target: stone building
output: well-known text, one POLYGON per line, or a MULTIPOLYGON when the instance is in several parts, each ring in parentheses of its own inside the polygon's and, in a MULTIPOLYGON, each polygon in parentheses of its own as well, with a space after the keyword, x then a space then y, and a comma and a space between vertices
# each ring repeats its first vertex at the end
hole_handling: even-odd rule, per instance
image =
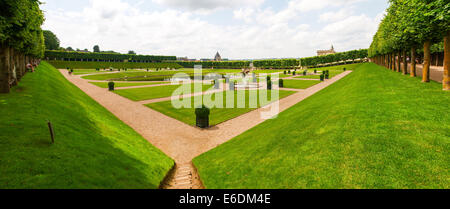
POLYGON ((317 51, 317 55, 320 56, 332 54, 334 54, 337 52, 334 50, 334 46, 332 45, 330 50, 319 50, 317 51))
POLYGON ((221 55, 220 55, 218 51, 215 56, 214 61, 222 61, 221 55))

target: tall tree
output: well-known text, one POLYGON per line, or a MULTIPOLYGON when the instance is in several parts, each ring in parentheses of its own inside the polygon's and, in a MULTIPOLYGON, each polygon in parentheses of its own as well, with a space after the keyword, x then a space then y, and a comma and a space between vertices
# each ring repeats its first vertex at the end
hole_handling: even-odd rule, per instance
POLYGON ((58 50, 60 46, 60 41, 54 33, 48 30, 44 30, 43 33, 45 42, 45 46, 46 50, 58 50))
POLYGON ((100 51, 100 47, 97 45, 96 44, 93 48, 93 52, 99 53, 100 51))

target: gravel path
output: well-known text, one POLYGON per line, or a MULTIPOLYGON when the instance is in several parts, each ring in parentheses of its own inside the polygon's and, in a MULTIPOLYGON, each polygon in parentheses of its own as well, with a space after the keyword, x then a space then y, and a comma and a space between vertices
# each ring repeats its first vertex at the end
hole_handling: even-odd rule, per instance
MULTIPOLYGON (((67 74, 66 70, 60 70, 63 76, 112 113, 140 134, 152 144, 174 159, 177 165, 174 172, 174 177, 164 184, 164 188, 177 188, 179 189, 202 188, 201 183, 195 168, 192 164, 192 159, 199 155, 212 149, 265 121, 266 119, 261 118, 261 113, 272 107, 275 103, 248 113, 208 129, 201 129, 191 126, 146 107, 140 102, 135 102, 108 91, 107 89, 100 88, 77 76, 71 76, 67 74)), ((285 110, 323 89, 351 73, 351 71, 347 71, 331 79, 304 90, 298 92, 279 101, 280 112, 285 110)))

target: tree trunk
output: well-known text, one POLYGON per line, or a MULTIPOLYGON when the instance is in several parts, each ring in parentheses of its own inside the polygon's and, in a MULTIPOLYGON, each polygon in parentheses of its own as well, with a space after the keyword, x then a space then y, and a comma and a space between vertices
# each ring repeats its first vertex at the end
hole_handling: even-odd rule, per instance
POLYGON ((444 68, 443 85, 443 89, 448 91, 449 89, 450 91, 450 32, 449 30, 444 38, 444 64, 443 62, 444 68))
POLYGON ((401 51, 398 51, 397 66, 397 72, 401 72, 401 51))
POLYGON ((431 41, 426 41, 424 44, 424 56, 423 73, 422 82, 430 82, 430 67, 431 55, 430 51, 431 41))
POLYGON ((1 44, 0 47, 0 93, 9 93, 10 91, 9 79, 10 73, 10 58, 9 47, 8 47, 5 45, 1 44))
POLYGON ((408 74, 407 68, 408 70, 407 55, 406 50, 403 50, 403 58, 402 56, 403 60, 403 74, 406 75, 408 74))
POLYGON ((392 61, 392 70, 395 71, 396 71, 396 65, 395 58, 396 56, 394 51, 391 56, 393 57, 391 57, 392 61))
POLYGON ((416 77, 416 51, 415 47, 412 47, 411 50, 411 70, 410 68, 411 77, 416 77))

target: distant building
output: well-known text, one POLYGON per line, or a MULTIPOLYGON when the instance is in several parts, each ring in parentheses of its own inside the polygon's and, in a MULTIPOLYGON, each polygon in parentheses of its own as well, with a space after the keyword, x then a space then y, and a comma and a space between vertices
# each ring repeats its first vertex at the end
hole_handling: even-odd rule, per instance
POLYGON ((334 50, 334 46, 332 45, 330 50, 319 50, 317 51, 317 55, 320 56, 332 54, 334 54, 337 52, 334 50))
POLYGON ((222 61, 221 55, 220 55, 218 51, 215 56, 214 61, 222 61))
POLYGON ((189 60, 188 57, 177 57, 177 61, 188 61, 189 60))

